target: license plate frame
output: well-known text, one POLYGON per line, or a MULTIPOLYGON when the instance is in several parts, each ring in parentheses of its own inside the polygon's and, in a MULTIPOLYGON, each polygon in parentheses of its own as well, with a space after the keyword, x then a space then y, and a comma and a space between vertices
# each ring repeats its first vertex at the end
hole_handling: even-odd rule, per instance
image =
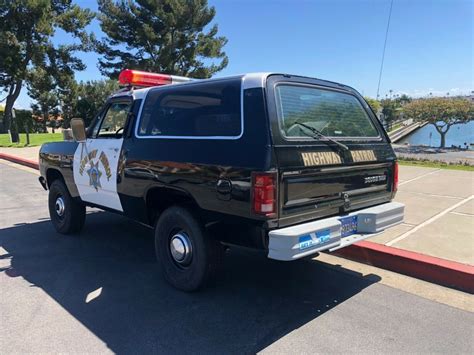
POLYGON ((355 216, 349 216, 340 218, 339 220, 341 224, 341 238, 343 238, 357 233, 357 223, 358 219, 356 214, 355 216))

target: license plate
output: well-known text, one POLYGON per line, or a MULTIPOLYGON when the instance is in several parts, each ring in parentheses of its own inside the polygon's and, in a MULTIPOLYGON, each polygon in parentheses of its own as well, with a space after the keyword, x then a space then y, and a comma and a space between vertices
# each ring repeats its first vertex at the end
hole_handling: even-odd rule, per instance
POLYGON ((357 231, 357 216, 347 216, 349 217, 344 217, 339 219, 341 223, 341 236, 342 238, 356 233, 357 231))

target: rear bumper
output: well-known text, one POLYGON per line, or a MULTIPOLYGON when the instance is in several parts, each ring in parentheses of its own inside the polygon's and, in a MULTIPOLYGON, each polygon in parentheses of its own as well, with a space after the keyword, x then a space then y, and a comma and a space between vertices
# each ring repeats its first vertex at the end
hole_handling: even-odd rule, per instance
POLYGON ((387 229, 403 222, 404 216, 404 205, 397 202, 391 202, 368 208, 351 213, 346 216, 357 216, 357 233, 349 236, 341 237, 341 225, 340 218, 345 216, 337 216, 297 225, 275 230, 269 231, 269 250, 268 257, 272 259, 287 261, 295 260, 325 250, 333 251, 352 244, 356 242, 373 236, 387 229))

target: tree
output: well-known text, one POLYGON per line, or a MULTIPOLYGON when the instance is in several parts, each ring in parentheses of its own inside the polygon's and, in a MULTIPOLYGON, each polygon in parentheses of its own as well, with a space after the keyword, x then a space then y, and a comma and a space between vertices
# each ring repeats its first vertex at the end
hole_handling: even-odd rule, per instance
POLYGON ((63 120, 63 127, 69 127, 70 121, 72 118, 77 117, 76 112, 76 108, 78 97, 79 85, 74 78, 68 78, 67 80, 63 81, 60 87, 58 87, 58 95, 59 103, 63 120))
POLYGON ((412 101, 411 97, 405 94, 400 95, 402 96, 397 97, 396 101, 402 106, 412 101))
POLYGON ((117 0, 98 0, 99 6, 99 18, 102 30, 108 37, 98 43, 97 49, 104 57, 99 60, 99 68, 103 74, 115 79, 123 68, 127 68, 201 78, 208 78, 228 65, 228 58, 222 50, 227 41, 225 37, 217 36, 218 27, 215 23, 206 32, 205 27, 209 25, 215 15, 215 7, 208 7, 207 0, 117 0))
POLYGON ((392 99, 388 98, 381 100, 382 112, 389 131, 394 121, 396 121, 400 116, 402 112, 402 107, 401 102, 396 99, 392 99))
POLYGON ((425 121, 433 125, 441 136, 441 141, 440 148, 445 148, 445 137, 451 126, 455 124, 464 123, 474 119, 474 103, 467 99, 461 98, 427 98, 413 101, 404 106, 404 111, 407 116, 412 118, 417 121, 425 121))
POLYGON ((73 117, 77 117, 82 118, 87 126, 91 123, 93 119, 104 105, 107 99, 111 94, 119 89, 118 82, 114 80, 101 80, 99 81, 88 81, 79 83, 75 89, 76 95, 75 94, 76 100, 73 104, 71 109, 73 117))
POLYGON ((365 100, 374 112, 377 115, 381 107, 381 105, 379 101, 375 99, 368 97, 364 97, 365 100))
POLYGON ((77 51, 90 50, 93 36, 87 34, 84 29, 90 22, 95 15, 89 10, 82 9, 77 5, 71 3, 71 0, 0 0, 0 54, 0 88, 7 93, 5 106, 4 123, 5 130, 12 128, 12 108, 21 91, 23 84, 28 80, 29 70, 36 68, 48 68, 69 73, 75 70, 83 70, 85 67, 80 59, 74 56, 77 51), (57 46, 53 44, 51 40, 58 28, 80 40, 79 44, 75 43, 57 46))
POLYGON ((45 69, 41 68, 36 68, 29 72, 28 79, 28 92, 30 97, 36 101, 36 103, 31 105, 34 115, 42 117, 42 131, 47 132, 47 124, 50 119, 50 114, 54 113, 59 103, 58 99, 58 95, 56 91, 57 84, 53 77, 47 73, 45 69))
POLYGON ((3 130, 2 125, 3 125, 2 121, 3 122, 4 109, 4 105, 0 104, 0 122, 1 120, 0 127, 0 132, 4 131, 3 130))
POLYGON ((34 132, 38 129, 36 121, 34 120, 32 115, 32 111, 28 110, 16 110, 15 108, 15 114, 18 126, 19 132, 22 133, 26 133, 27 135, 27 142, 25 143, 29 144, 28 137, 29 139, 28 134, 32 132, 34 132))

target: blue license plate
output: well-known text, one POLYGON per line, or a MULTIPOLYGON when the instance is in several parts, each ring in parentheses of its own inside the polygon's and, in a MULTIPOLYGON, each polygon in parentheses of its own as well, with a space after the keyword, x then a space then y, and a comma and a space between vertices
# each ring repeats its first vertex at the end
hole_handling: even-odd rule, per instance
POLYGON ((357 216, 347 216, 349 217, 344 217, 339 219, 341 223, 341 236, 342 238, 356 233, 357 231, 357 216))

